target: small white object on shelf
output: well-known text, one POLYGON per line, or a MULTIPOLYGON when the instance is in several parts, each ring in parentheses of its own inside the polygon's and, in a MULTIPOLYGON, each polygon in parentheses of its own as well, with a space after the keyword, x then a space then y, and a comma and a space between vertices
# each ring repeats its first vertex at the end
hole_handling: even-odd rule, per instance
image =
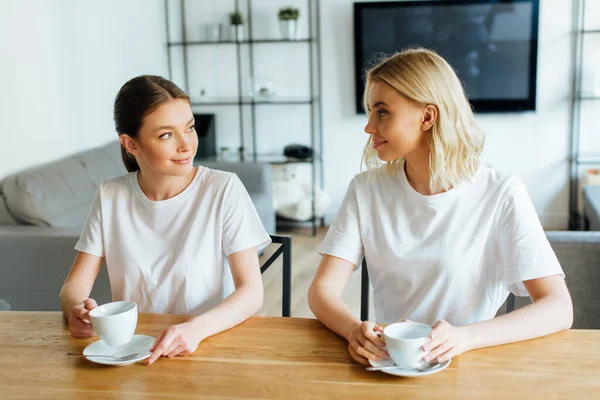
POLYGON ((207 32, 207 39, 208 41, 217 42, 221 41, 222 33, 222 24, 210 24, 206 26, 207 32))
POLYGON ((293 40, 297 40, 297 20, 279 20, 281 34, 283 39, 292 41, 293 40))
POLYGON ((244 39, 244 25, 230 25, 230 40, 234 42, 238 41, 239 42, 243 41, 244 39))
POLYGON ((586 170, 583 184, 586 185, 600 185, 600 169, 590 169, 586 170))
POLYGON ((275 93, 274 85, 272 81, 269 77, 265 76, 259 76, 252 78, 252 89, 251 96, 256 100, 268 100, 274 97, 275 93))

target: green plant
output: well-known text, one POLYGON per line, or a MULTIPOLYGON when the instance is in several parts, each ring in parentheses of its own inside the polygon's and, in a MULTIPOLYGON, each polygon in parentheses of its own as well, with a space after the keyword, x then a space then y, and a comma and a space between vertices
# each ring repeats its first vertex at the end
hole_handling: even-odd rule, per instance
POLYGON ((287 8, 283 8, 279 10, 278 16, 279 20, 297 20, 299 17, 299 9, 293 7, 289 7, 287 8))
POLYGON ((229 14, 229 18, 231 26, 232 25, 243 25, 244 21, 242 13, 238 11, 234 11, 229 14))

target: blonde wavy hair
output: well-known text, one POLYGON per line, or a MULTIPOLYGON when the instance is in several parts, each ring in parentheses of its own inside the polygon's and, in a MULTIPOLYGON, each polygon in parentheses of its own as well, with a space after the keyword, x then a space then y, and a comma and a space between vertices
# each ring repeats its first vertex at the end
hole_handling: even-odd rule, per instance
MULTIPOLYGON (((431 130, 429 161, 430 185, 433 190, 448 190, 462 182, 468 182, 473 178, 478 168, 485 138, 485 134, 475 121, 472 109, 467 99, 462 86, 454 70, 443 58, 433 51, 422 48, 410 48, 385 58, 367 72, 363 106, 369 118, 368 95, 372 84, 377 81, 386 83, 396 90, 407 99, 423 106, 432 105, 437 108, 438 116, 431 130)), ((377 152, 372 147, 372 136, 370 136, 363 152, 362 164, 368 169, 384 166, 377 156, 377 152)), ((404 160, 400 159, 387 162, 388 169, 399 166, 404 160)))

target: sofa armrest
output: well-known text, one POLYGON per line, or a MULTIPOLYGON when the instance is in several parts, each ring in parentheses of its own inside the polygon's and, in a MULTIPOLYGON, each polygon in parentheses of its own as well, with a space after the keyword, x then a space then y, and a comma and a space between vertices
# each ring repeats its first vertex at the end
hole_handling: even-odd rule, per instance
MULTIPOLYGON (((9 303, 12 310, 31 311, 60 311, 59 293, 77 252, 73 248, 80 235, 80 228, 57 228, 26 226, 20 226, 0 226, 0 299, 4 299, 9 303)), ((91 296, 101 304, 111 301, 111 295, 107 272, 104 265, 94 285, 91 296)))
MULTIPOLYGON (((546 235, 558 259, 565 274, 565 280, 573 301, 574 315, 573 328, 580 329, 600 329, 600 299, 597 295, 600 290, 600 232, 594 231, 547 231, 546 235)), ((515 310, 531 303, 530 297, 515 297, 515 310)), ((499 311, 498 315, 503 314, 506 308, 504 304, 499 311)))
POLYGON ((589 232, 575 231, 554 231, 547 232, 547 236, 565 273, 565 279, 572 298, 574 309, 574 315, 573 328, 582 329, 600 329, 600 298, 598 294, 600 290, 600 232, 594 231, 589 232))

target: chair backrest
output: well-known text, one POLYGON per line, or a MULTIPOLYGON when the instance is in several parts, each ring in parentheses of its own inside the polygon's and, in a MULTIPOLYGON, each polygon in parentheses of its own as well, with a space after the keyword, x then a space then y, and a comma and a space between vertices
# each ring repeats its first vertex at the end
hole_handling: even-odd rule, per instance
MULTIPOLYGON (((554 231, 547 231, 546 235, 562 267, 566 277, 566 281, 574 304, 574 319, 573 328, 584 329, 600 329, 600 232, 554 231)), ((369 317, 369 277, 366 260, 363 260, 361 283, 361 320, 366 321, 369 317)), ((525 305, 530 303, 529 298, 516 298, 511 292, 506 303, 506 311, 510 312, 525 305)))
POLYGON ((369 296, 370 284, 368 270, 366 260, 364 258, 362 262, 361 281, 361 320, 366 322, 369 318, 369 296))
POLYGON ((283 257, 283 267, 282 290, 282 317, 290 317, 291 311, 291 252, 292 238, 288 236, 270 235, 273 244, 280 244, 278 248, 271 256, 261 267, 261 274, 265 272, 281 254, 283 257))

